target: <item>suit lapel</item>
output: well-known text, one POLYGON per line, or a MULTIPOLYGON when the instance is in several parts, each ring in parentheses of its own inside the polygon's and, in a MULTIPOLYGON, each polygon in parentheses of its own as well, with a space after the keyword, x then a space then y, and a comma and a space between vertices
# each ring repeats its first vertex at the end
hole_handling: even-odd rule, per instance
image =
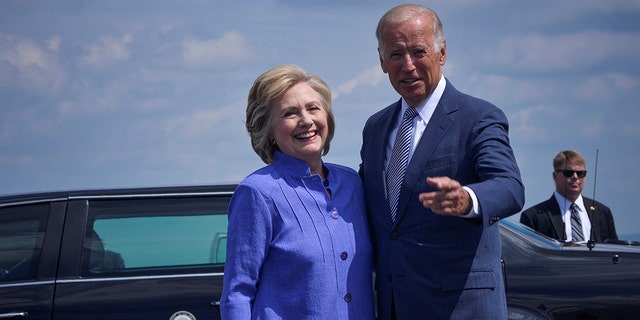
POLYGON ((392 224, 387 197, 386 196, 386 181, 385 177, 386 169, 385 165, 386 157, 386 149, 388 142, 390 132, 392 125, 399 115, 401 109, 400 100, 399 101, 386 110, 378 122, 372 129, 369 146, 372 151, 367 153, 374 156, 367 161, 370 161, 373 172, 373 177, 374 181, 379 181, 379 183, 370 184, 381 188, 372 192, 379 195, 386 214, 386 221, 390 224, 392 224))
MULTIPOLYGON (((591 222, 592 221, 593 222, 595 217, 596 207, 593 200, 589 199, 590 198, 583 197, 583 204, 586 210, 586 212, 591 222)), ((592 222, 592 230, 594 224, 592 222)))
POLYGON ((590 240, 595 240, 593 241, 600 242, 607 240, 601 237, 599 228, 599 224, 597 220, 597 216, 596 211, 598 210, 598 206, 596 206, 593 200, 585 197, 583 197, 583 204, 586 210, 586 212, 590 221, 591 227, 590 232, 590 240))
POLYGON ((547 208, 546 213, 553 228, 557 235, 557 239, 566 239, 565 227, 563 219, 563 214, 553 194, 547 202, 547 208))
POLYGON ((459 106, 456 102, 457 91, 448 82, 444 92, 429 121, 417 145, 413 155, 408 165, 399 200, 397 222, 401 219, 410 201, 418 201, 417 197, 416 186, 420 181, 423 178, 421 174, 428 161, 432 156, 438 145, 445 137, 446 133, 455 122, 451 114, 458 110, 459 106))

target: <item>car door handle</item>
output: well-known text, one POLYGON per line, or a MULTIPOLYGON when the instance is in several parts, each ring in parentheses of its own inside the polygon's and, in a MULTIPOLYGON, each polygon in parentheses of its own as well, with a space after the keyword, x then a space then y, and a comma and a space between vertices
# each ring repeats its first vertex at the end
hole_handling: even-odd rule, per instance
POLYGON ((4 313, 0 314, 0 319, 25 319, 28 315, 28 313, 26 312, 12 312, 8 313, 4 313))

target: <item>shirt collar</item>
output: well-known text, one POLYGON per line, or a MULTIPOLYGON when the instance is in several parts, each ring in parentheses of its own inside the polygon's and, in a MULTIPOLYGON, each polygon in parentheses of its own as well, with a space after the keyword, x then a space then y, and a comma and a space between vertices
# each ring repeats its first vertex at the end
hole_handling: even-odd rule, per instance
MULTIPOLYGON (((443 74, 436 87, 430 96, 426 99, 418 106, 416 108, 421 119, 428 121, 431 117, 443 94, 446 86, 446 80, 443 74)), ((403 97, 401 100, 401 116, 409 107, 407 103, 403 97)))
MULTIPOLYGON (((569 211, 572 203, 571 201, 567 199, 556 191, 554 191, 554 195, 557 202, 562 213, 569 211)), ((578 207, 580 212, 586 212, 585 208, 584 207, 582 195, 579 195, 575 202, 578 207)))
MULTIPOLYGON (((285 171, 289 176, 298 177, 306 177, 311 176, 310 168, 306 162, 297 158, 295 158, 285 154, 280 151, 275 151, 274 156, 274 161, 272 165, 279 171, 284 173, 285 171)), ((325 167, 323 162, 323 164, 323 170, 325 167)), ((328 177, 328 171, 327 174, 328 177)))

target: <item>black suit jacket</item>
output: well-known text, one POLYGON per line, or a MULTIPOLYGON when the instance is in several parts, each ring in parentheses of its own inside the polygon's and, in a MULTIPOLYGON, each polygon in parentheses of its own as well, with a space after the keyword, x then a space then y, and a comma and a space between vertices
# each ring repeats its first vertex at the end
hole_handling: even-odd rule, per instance
MULTIPOLYGON (((551 198, 525 210, 521 215, 520 222, 543 234, 561 241, 565 241, 566 237, 565 228, 559 206, 553 194, 551 198)), ((614 221, 611 211, 608 207, 601 203, 588 198, 582 197, 591 223, 591 235, 590 239, 596 242, 601 243, 608 239, 617 240, 618 238, 615 228, 614 221)))

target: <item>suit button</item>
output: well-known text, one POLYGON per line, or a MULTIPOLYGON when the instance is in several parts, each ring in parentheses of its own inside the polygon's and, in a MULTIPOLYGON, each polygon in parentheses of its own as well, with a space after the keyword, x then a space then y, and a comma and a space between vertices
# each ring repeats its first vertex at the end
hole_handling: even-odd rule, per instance
POLYGON ((333 219, 338 219, 339 217, 339 213, 337 209, 335 208, 334 207, 330 214, 333 219))
POLYGON ((342 252, 340 256, 340 257, 342 260, 346 260, 348 257, 348 253, 346 252, 342 252))
POLYGON ((347 303, 351 301, 352 297, 350 293, 347 293, 344 297, 344 299, 347 303))
POLYGON ((398 236, 397 231, 396 233, 395 231, 390 234, 390 239, 393 240, 397 239, 398 236))

